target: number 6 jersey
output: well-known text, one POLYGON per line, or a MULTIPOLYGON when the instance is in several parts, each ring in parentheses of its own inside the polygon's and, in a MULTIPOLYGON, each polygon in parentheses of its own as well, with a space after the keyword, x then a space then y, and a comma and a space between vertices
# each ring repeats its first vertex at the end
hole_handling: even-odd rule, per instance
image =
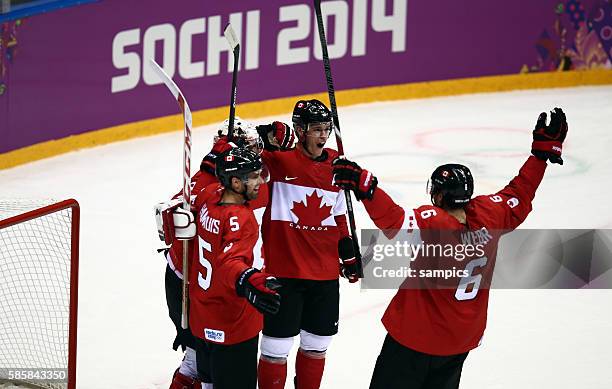
POLYGON ((454 285, 423 287, 429 281, 407 281, 391 301, 382 319, 384 325, 390 335, 404 346, 423 353, 445 356, 464 353, 478 346, 486 325, 489 285, 479 285, 480 279, 492 274, 501 231, 508 232, 519 226, 531 211, 531 204, 546 168, 546 163, 531 156, 525 163, 517 176, 503 189, 495 194, 473 198, 465 209, 467 223, 463 224, 441 208, 427 205, 412 210, 404 209, 398 205, 380 188, 375 191, 373 199, 363 201, 365 208, 376 225, 382 230, 416 230, 423 238, 423 244, 430 243, 444 231, 454 232, 455 241, 449 243, 461 245, 471 242, 484 243, 484 251, 454 263, 466 274, 458 278, 454 285), (420 282, 420 287, 411 287, 411 282, 420 282))

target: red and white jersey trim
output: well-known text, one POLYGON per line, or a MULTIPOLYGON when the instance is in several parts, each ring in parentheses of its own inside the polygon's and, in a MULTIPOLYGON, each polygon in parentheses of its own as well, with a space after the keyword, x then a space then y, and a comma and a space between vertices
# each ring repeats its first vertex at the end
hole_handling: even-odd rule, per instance
POLYGON ((402 207, 405 213, 404 220, 400 229, 401 230, 410 230, 419 229, 414 209, 403 206, 400 204, 402 207))

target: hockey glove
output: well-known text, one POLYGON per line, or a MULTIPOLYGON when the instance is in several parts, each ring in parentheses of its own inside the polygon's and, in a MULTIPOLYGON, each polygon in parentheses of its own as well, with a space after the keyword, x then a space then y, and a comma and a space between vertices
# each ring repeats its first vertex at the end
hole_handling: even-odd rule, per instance
POLYGON ((182 207, 182 198, 178 198, 170 201, 157 204, 154 208, 159 237, 165 244, 170 245, 175 238, 181 240, 188 240, 194 238, 196 233, 196 228, 194 214, 190 211, 185 211, 182 207))
POLYGON ((350 283, 354 283, 358 281, 359 277, 359 268, 358 263, 356 257, 356 249, 353 241, 351 237, 347 236, 338 240, 338 251, 341 262, 340 265, 340 273, 342 277, 347 278, 350 283))
POLYGON ((220 136, 215 142, 210 152, 205 156, 201 162, 200 167, 201 172, 207 172, 215 176, 215 162, 217 157, 222 153, 228 150, 237 146, 235 143, 229 142, 227 136, 220 136))
POLYGON ((238 295, 245 298, 260 312, 264 314, 274 314, 278 313, 280 305, 280 296, 275 290, 281 287, 281 285, 276 278, 260 271, 255 268, 248 268, 239 276, 236 282, 236 290, 238 295))
POLYGON ((568 126, 564 112, 559 108, 555 108, 551 113, 550 124, 546 126, 547 114, 543 111, 539 116, 533 133, 532 154, 539 159, 563 165, 563 161, 561 157, 562 150, 562 146, 567 134, 568 126))
POLYGON ((346 159, 337 158, 332 162, 333 168, 333 176, 335 185, 346 190, 350 190, 354 192, 357 200, 372 199, 375 190, 377 186, 377 178, 368 171, 362 168, 356 163, 346 159))
POLYGON ((262 125, 255 127, 264 143, 264 149, 270 151, 276 151, 280 150, 283 151, 292 149, 294 147, 295 139, 295 134, 292 128, 288 125, 281 122, 275 121, 268 125, 262 125))

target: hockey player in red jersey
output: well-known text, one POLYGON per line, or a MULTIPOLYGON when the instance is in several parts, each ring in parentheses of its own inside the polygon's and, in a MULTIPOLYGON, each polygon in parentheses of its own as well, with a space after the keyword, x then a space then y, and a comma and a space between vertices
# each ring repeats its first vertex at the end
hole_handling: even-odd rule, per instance
MULTIPOLYGON (((345 217, 346 205, 343 192, 332 184, 332 160, 338 155, 336 151, 324 147, 332 130, 331 113, 323 103, 317 100, 301 100, 296 103, 292 118, 298 141, 296 148, 288 151, 263 152, 262 157, 270 172, 270 200, 264 215, 262 230, 266 262, 266 271, 278 278, 283 286, 279 291, 282 298, 279 312, 276 316, 265 315, 258 375, 259 389, 284 388, 287 371, 287 358, 296 335, 300 334, 300 345, 296 360, 296 387, 300 389, 319 389, 324 369, 326 350, 338 328, 339 306, 339 258, 341 258, 343 272, 352 282, 357 280, 357 267, 352 241, 349 236, 345 217)), ((291 138, 286 125, 276 122, 271 125, 258 127, 258 131, 264 140, 270 135, 280 143, 291 138)))
MULTIPOLYGON (((183 266, 183 248, 182 241, 176 238, 168 240, 171 242, 169 250, 164 251, 168 264, 166 268, 165 281, 166 299, 170 317, 177 330, 177 334, 173 343, 173 349, 177 350, 179 346, 185 351, 183 361, 173 376, 170 389, 188 389, 200 387, 199 380, 210 384, 210 380, 207 374, 198 378, 197 366, 194 339, 189 328, 185 329, 181 328, 181 313, 183 266)), ((209 185, 218 182, 215 172, 215 160, 223 152, 240 144, 260 153, 263 147, 263 143, 253 125, 236 116, 234 124, 235 143, 227 140, 229 120, 225 120, 219 127, 212 149, 202 160, 199 171, 191 178, 192 194, 192 199, 195 199, 199 192, 209 185)), ((264 183, 260 188, 260 196, 251 205, 260 222, 267 202, 267 187, 264 183)), ((172 201, 158 205, 157 210, 160 217, 162 213, 175 211, 182 201, 180 197, 183 192, 179 192, 174 196, 172 201)), ((263 264, 261 243, 260 239, 255 250, 255 267, 261 268, 263 264)), ((158 227, 161 236, 163 232, 163 223, 159 220, 158 227)), ((189 241, 191 251, 193 251, 193 241, 189 241)))
POLYGON ((414 389, 419 388, 458 389, 463 363, 469 351, 478 346, 485 328, 489 289, 478 285, 485 273, 492 274, 499 235, 487 232, 513 230, 523 222, 532 209, 531 204, 546 169, 547 161, 562 164, 561 151, 568 127, 562 109, 556 108, 551 113, 550 125, 546 125, 547 113, 540 114, 533 132, 532 154, 523 165, 518 174, 504 189, 492 195, 472 197, 473 180, 469 169, 463 165, 449 164, 438 167, 431 176, 430 192, 432 204, 412 209, 402 209, 381 188, 377 188, 377 180, 370 172, 347 160, 334 160, 334 176, 337 186, 354 192, 378 227, 385 230, 413 230, 425 235, 430 231, 452 230, 465 237, 474 231, 488 237, 484 246, 486 255, 464 260, 465 270, 469 273, 451 288, 401 288, 390 303, 382 319, 388 333, 374 369, 370 389, 414 389))
POLYGON ((194 261, 190 273, 190 310, 189 319, 191 331, 197 339, 197 362, 199 371, 210 371, 214 389, 235 388, 256 388, 258 337, 263 325, 262 313, 275 314, 280 304, 280 297, 275 291, 280 285, 273 277, 253 267, 253 249, 259 236, 259 227, 252 210, 248 206, 248 202, 256 198, 264 181, 261 175, 263 165, 258 154, 246 149, 234 148, 223 153, 216 159, 216 173, 223 186, 217 191, 207 189, 199 193, 195 201, 195 206, 198 211, 196 220, 198 261, 194 261))

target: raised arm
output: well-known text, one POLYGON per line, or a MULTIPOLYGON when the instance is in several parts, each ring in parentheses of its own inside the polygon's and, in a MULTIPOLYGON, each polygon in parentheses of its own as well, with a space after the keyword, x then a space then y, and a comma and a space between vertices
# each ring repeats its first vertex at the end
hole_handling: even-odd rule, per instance
POLYGON ((360 167, 357 163, 344 159, 337 159, 333 161, 334 184, 346 190, 353 191, 357 199, 362 202, 371 219, 380 230, 397 230, 401 228, 404 223, 405 215, 405 210, 391 199, 389 195, 380 188, 377 187, 378 181, 376 177, 370 172, 360 167))
POLYGON ((561 157, 562 144, 567 134, 568 126, 565 115, 560 108, 555 108, 551 113, 550 124, 547 125, 547 113, 540 113, 533 133, 532 154, 521 168, 518 175, 512 179, 508 185, 494 195, 489 196, 489 200, 499 204, 504 214, 502 228, 514 229, 524 221, 532 209, 532 203, 537 189, 542 181, 548 161, 562 165, 563 161, 561 157))
POLYGON ((295 133, 290 126, 282 122, 275 121, 270 124, 260 125, 256 127, 258 133, 264 144, 264 148, 267 152, 284 151, 292 149, 294 147, 295 139, 295 133))
POLYGON ((256 126, 258 134, 264 145, 264 149, 261 153, 262 159, 270 174, 272 175, 277 168, 278 164, 278 160, 280 152, 290 150, 294 147, 295 139, 295 135, 290 126, 281 122, 275 121, 270 124, 256 126))

